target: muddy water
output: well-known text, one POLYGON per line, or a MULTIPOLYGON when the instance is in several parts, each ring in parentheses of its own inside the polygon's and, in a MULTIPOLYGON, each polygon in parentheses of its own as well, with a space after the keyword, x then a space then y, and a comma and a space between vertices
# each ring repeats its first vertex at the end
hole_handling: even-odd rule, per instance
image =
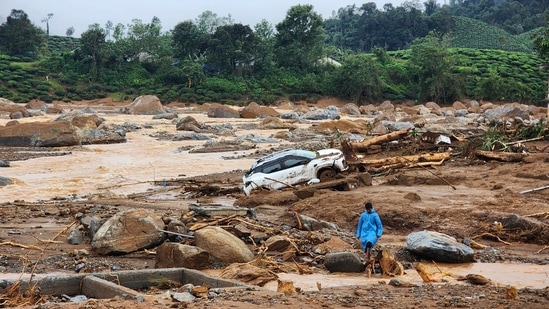
MULTIPOLYGON (((471 263, 469 264, 425 264, 427 268, 438 282, 447 282, 450 284, 468 284, 463 281, 456 280, 469 274, 478 274, 488 278, 495 284, 501 286, 513 286, 517 288, 530 288, 541 289, 549 287, 549 265, 498 263, 471 263)), ((367 285, 376 285, 382 280, 388 283, 391 278, 374 274, 369 278, 363 273, 308 274, 302 275, 289 273, 278 273, 279 280, 292 281, 295 287, 305 291, 318 291, 318 282, 322 288, 342 286, 367 285)), ((405 274, 398 278, 410 283, 418 285, 424 284, 422 279, 415 270, 407 270, 405 274)), ((277 291, 277 281, 271 281, 263 287, 273 291, 277 291)), ((217 270, 206 271, 213 275, 217 275, 221 271, 217 270)))
MULTIPOLYGON (((532 288, 541 289, 549 286, 549 265, 519 264, 495 263, 471 263, 473 264, 453 265, 440 265, 428 264, 427 267, 438 280, 444 279, 445 282, 460 284, 465 284, 455 279, 461 276, 465 276, 468 274, 479 274, 488 278, 495 284, 502 286, 513 286, 517 288, 532 288), (444 273, 440 273, 439 268, 444 273)), ((317 281, 323 288, 327 287, 378 284, 381 279, 387 282, 391 279, 374 275, 369 278, 363 274, 345 274, 341 273, 335 274, 312 274, 308 275, 288 274, 278 274, 280 280, 284 280, 293 281, 295 286, 307 291, 317 291, 317 281)), ((408 282, 419 285, 423 283, 416 271, 412 270, 407 270, 405 275, 399 278, 408 282)), ((272 281, 267 284, 265 288, 276 291, 277 287, 277 282, 272 281)))
MULTIPOLYGON (((196 176, 249 168, 254 159, 224 160, 224 156, 240 156, 255 150, 218 153, 191 153, 179 149, 183 147, 201 147, 206 141, 160 141, 150 136, 162 131, 171 134, 182 133, 168 120, 152 120, 152 116, 100 114, 109 123, 119 124, 128 121, 151 127, 127 133, 127 142, 118 144, 93 145, 71 148, 71 154, 66 156, 44 157, 22 161, 10 162, 10 168, 3 168, 1 176, 15 180, 14 184, 0 188, 0 203, 18 200, 33 201, 51 199, 55 197, 78 196, 93 194, 125 195, 146 191, 154 188, 154 182, 186 176, 196 176)), ((49 121, 48 116, 21 119, 20 122, 49 121)), ((211 123, 215 122, 201 114, 191 114, 196 120, 211 123)), ((268 136, 274 131, 260 131, 261 136, 268 136)), ((0 119, 0 125, 4 125, 10 119, 0 119)), ((232 124, 247 121, 235 119, 232 124)), ((271 147, 277 145, 265 144, 260 147, 271 147)), ((246 131, 239 131, 238 134, 246 134, 246 131)), ((211 137, 218 140, 223 138, 211 137)))

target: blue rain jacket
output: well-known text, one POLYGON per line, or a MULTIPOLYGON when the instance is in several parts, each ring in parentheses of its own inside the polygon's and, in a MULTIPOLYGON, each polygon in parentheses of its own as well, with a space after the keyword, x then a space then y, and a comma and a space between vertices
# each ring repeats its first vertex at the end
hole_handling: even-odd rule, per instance
POLYGON ((357 227, 356 237, 360 239, 363 250, 365 250, 367 242, 372 242, 372 248, 374 247, 378 239, 383 233, 383 228, 382 223, 379 216, 373 208, 369 214, 366 210, 360 216, 357 227))

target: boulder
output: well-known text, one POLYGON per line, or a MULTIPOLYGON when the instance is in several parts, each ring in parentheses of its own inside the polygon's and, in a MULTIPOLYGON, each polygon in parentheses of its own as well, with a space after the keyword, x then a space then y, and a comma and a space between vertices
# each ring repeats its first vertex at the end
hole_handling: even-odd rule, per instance
POLYGON ((176 113, 171 112, 168 112, 159 114, 153 116, 153 119, 165 119, 170 120, 178 118, 178 114, 176 113))
POLYGON ((291 245, 292 244, 291 240, 287 237, 282 235, 276 235, 269 238, 265 241, 265 246, 267 247, 267 251, 272 252, 283 252, 287 250, 291 245))
MULTIPOLYGON (((187 226, 181 221, 176 219, 171 219, 166 228, 167 231, 174 233, 186 235, 190 232, 187 226)), ((173 241, 177 241, 180 240, 183 236, 178 235, 169 233, 167 238, 173 241)))
POLYGON ((164 227, 164 223, 161 217, 154 214, 154 212, 143 209, 132 209, 118 213, 109 219, 99 228, 94 237, 91 244, 93 250, 100 254, 123 254, 133 252, 139 250, 153 247, 163 242, 165 236, 163 231, 164 227))
POLYGON ((280 115, 281 114, 274 109, 268 106, 261 106, 255 102, 251 102, 251 103, 240 111, 240 115, 242 118, 246 118, 251 119, 256 118, 279 117, 280 115))
POLYGON ((332 230, 339 230, 338 226, 334 223, 315 219, 311 217, 304 215, 300 214, 299 217, 302 224, 302 229, 305 230, 310 231, 327 229, 332 230))
POLYGON ((381 111, 393 111, 395 110, 395 106, 390 102, 392 101, 385 101, 381 103, 378 108, 381 111))
POLYGON ((104 122, 104 119, 94 114, 88 115, 84 113, 77 111, 73 111, 62 115, 56 118, 54 121, 69 121, 71 124, 80 129, 95 129, 104 122))
POLYGON ((146 115, 153 115, 166 113, 165 108, 163 107, 159 98, 153 95, 144 95, 138 97, 129 105, 121 110, 125 113, 131 114, 146 115))
POLYGON ((17 115, 21 116, 19 118, 27 117, 31 116, 28 110, 23 106, 15 103, 9 100, 2 98, 0 98, 0 113, 5 113, 10 115, 10 119, 16 119, 18 118, 13 118, 12 115, 17 115))
POLYGON ((69 121, 58 121, 54 122, 35 122, 23 123, 12 126, 0 127, 0 146, 19 147, 51 147, 72 146, 81 144, 80 140, 77 135, 76 128, 69 121))
POLYGON ((12 184, 13 184, 13 181, 9 178, 5 178, 7 177, 0 176, 0 187, 5 186, 12 184))
POLYGON ((306 113, 302 116, 304 119, 313 120, 324 120, 328 119, 329 120, 340 119, 339 111, 337 107, 335 106, 329 106, 325 109, 318 109, 310 111, 306 113))
POLYGON ((211 118, 240 118, 240 111, 236 110, 229 106, 223 105, 214 105, 207 111, 207 116, 211 118))
POLYGON ((179 119, 181 120, 176 121, 176 130, 191 131, 198 133, 201 133, 205 131, 203 127, 204 125, 196 120, 194 117, 190 116, 186 116, 186 117, 179 119))
POLYGON ((195 232, 195 245, 205 250, 217 259, 223 262, 230 263, 243 263, 250 262, 255 256, 242 240, 220 227, 206 227, 195 232))
POLYGON ((511 119, 519 117, 526 120, 529 115, 529 110, 521 108, 521 106, 517 104, 506 104, 494 108, 485 110, 484 115, 487 121, 487 122, 496 121, 502 121, 506 119, 511 119))
POLYGON ((210 254, 199 247, 176 243, 165 242, 157 248, 155 268, 168 268, 181 267, 193 269, 203 269, 208 268, 210 261, 210 254))
POLYGON ((104 144, 121 143, 126 142, 126 129, 120 125, 102 124, 98 128, 94 129, 85 129, 77 130, 78 137, 79 137, 82 144, 104 144))
POLYGON ((337 252, 333 253, 330 253, 325 256, 324 264, 327 270, 331 272, 363 272, 365 269, 365 267, 361 260, 359 255, 354 252, 337 252))
POLYGON ((361 115, 361 111, 359 107, 354 103, 348 103, 341 107, 341 112, 348 115, 352 115, 357 116, 361 115))
POLYGON ((258 128, 263 129, 269 130, 270 129, 286 129, 295 128, 295 125, 284 122, 278 117, 268 117, 264 119, 258 124, 258 128))
POLYGON ((426 259, 432 260, 436 262, 459 263, 474 262, 474 253, 473 249, 459 242, 454 238, 448 235, 432 231, 422 231, 409 234, 407 238, 407 245, 406 249, 426 259))

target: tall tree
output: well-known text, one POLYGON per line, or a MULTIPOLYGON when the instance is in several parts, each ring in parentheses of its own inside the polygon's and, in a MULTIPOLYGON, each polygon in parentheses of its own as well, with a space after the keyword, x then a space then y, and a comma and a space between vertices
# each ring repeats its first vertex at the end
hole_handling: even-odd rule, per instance
POLYGON ((254 73, 262 74, 266 74, 271 71, 274 66, 274 45, 275 39, 273 25, 264 19, 259 23, 254 26, 254 34, 257 41, 256 50, 254 61, 254 73))
POLYGON ((128 25, 127 39, 131 50, 134 56, 139 56, 143 61, 143 58, 154 59, 161 57, 170 52, 167 50, 166 42, 163 40, 161 30, 162 28, 160 19, 156 16, 152 18, 151 23, 145 24, 139 19, 134 19, 132 24, 128 25))
POLYGON ((372 102, 379 99, 382 93, 382 82, 380 78, 380 73, 373 58, 367 54, 358 54, 347 57, 344 61, 341 67, 337 68, 334 73, 334 81, 333 83, 338 95, 351 100, 357 103, 372 102))
POLYGON ((46 23, 46 34, 48 37, 50 33, 49 30, 50 30, 49 25, 49 21, 53 16, 54 14, 52 13, 48 13, 46 17, 42 19, 42 22, 46 23))
POLYGON ((311 69, 324 55, 324 44, 326 36, 323 27, 323 21, 321 16, 313 10, 313 5, 296 5, 289 9, 284 20, 276 25, 277 32, 275 46, 275 51, 278 63, 282 66, 300 71, 306 71, 311 69))
POLYGON ((190 20, 189 21, 179 22, 174 28, 172 32, 172 37, 174 48, 174 56, 180 59, 186 59, 195 57, 203 54, 207 46, 208 40, 211 35, 200 31, 198 27, 190 20))
POLYGON ((74 35, 75 30, 73 26, 72 26, 68 28, 67 27, 65 35, 68 37, 72 37, 73 33, 74 35))
POLYGON ((99 24, 95 24, 90 26, 88 30, 82 33, 80 41, 81 47, 81 51, 84 57, 89 56, 92 62, 91 75, 94 80, 98 78, 98 69, 105 46, 105 41, 106 35, 104 30, 100 28, 99 24))
POLYGON ((28 18, 28 16, 23 10, 11 10, 11 15, 7 17, 7 21, 0 26, 0 49, 5 53, 12 55, 22 55, 35 57, 43 40, 44 33, 38 27, 34 26, 28 18))
POLYGON ((222 71, 229 74, 235 74, 240 75, 245 71, 250 71, 252 61, 255 50, 256 40, 253 32, 249 26, 240 24, 234 24, 218 27, 210 40, 207 52, 208 62, 218 67, 222 71))
POLYGON ((202 13, 196 18, 195 23, 198 27, 199 31, 208 34, 213 34, 218 27, 232 24, 233 22, 232 18, 229 14, 227 17, 220 17, 215 13, 211 11, 207 10, 202 13))
POLYGON ((445 103, 457 99, 456 94, 460 92, 460 86, 456 81, 452 73, 453 59, 448 49, 449 44, 447 36, 442 36, 434 32, 430 32, 426 37, 415 40, 411 49, 412 53, 409 62, 410 72, 413 82, 417 86, 418 100, 422 102, 429 101, 440 102, 445 103))

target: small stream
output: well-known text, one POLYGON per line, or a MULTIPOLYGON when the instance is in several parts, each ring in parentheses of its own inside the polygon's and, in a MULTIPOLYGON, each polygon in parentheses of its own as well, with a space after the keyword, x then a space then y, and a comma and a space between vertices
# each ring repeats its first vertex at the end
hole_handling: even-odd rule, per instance
MULTIPOLYGON (((542 289, 549 286, 549 265, 541 265, 521 263, 481 263, 459 264, 432 264, 426 263, 427 268, 436 279, 440 282, 447 282, 453 284, 468 284, 463 281, 458 281, 457 278, 471 274, 478 274, 488 278, 495 284, 502 286, 510 285, 519 288, 527 288, 542 289)), ((375 274, 368 278, 365 274, 351 273, 315 274, 309 274, 303 275, 287 273, 278 274, 280 280, 289 281, 293 281, 295 287, 305 291, 318 291, 317 282, 321 284, 321 288, 342 286, 379 284, 379 280, 384 280, 387 284, 391 278, 382 276, 375 274)), ((415 270, 409 268, 404 276, 398 278, 414 284, 420 285, 423 284, 422 280, 415 270)), ((271 281, 263 287, 276 292, 277 289, 277 281, 271 281)))

